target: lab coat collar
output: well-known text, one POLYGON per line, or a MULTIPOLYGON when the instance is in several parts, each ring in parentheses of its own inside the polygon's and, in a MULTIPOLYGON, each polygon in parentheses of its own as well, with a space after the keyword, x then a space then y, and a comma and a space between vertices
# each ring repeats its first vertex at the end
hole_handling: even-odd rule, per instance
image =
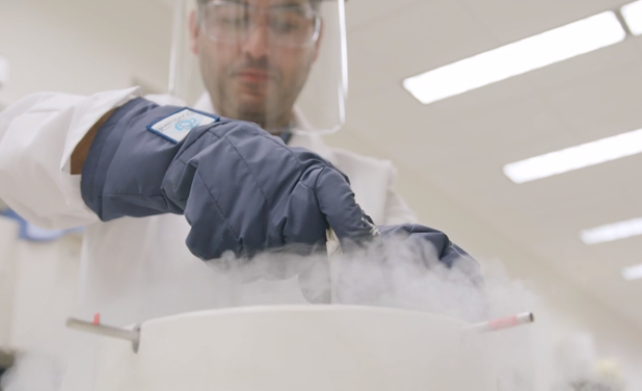
MULTIPOLYGON (((294 132, 288 144, 290 146, 304 148, 314 152, 334 164, 336 164, 336 160, 333 152, 331 148, 327 146, 323 140, 321 135, 311 130, 305 133, 301 132, 294 132)), ((203 93, 194 105, 194 109, 206 112, 216 113, 208 93, 203 93)), ((312 129, 302 112, 295 106, 295 117, 294 122, 296 128, 305 130, 308 129, 312 129)))

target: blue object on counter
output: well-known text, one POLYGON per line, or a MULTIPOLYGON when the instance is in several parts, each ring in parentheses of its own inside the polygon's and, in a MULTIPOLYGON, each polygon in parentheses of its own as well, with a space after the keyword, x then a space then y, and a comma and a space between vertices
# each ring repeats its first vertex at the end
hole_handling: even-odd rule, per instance
POLYGON ((78 228, 63 230, 49 230, 38 227, 30 223, 17 214, 16 212, 10 209, 0 211, 0 216, 14 220, 19 224, 19 239, 22 240, 36 242, 47 242, 56 240, 68 234, 82 232, 82 228, 78 228))

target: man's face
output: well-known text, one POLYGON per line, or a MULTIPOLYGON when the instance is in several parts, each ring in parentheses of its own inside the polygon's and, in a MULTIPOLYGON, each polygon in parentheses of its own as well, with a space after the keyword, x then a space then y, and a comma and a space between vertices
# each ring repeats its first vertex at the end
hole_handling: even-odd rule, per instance
POLYGON ((303 11, 312 11, 309 0, 228 0, 211 3, 201 9, 202 14, 199 22, 196 16, 192 16, 191 27, 193 50, 199 57, 204 82, 218 113, 226 117, 256 122, 267 130, 278 131, 291 121, 293 106, 307 79, 312 65, 317 58, 320 39, 307 41, 311 30, 317 26, 313 14, 299 15, 303 11), (306 24, 308 19, 313 25, 306 24))

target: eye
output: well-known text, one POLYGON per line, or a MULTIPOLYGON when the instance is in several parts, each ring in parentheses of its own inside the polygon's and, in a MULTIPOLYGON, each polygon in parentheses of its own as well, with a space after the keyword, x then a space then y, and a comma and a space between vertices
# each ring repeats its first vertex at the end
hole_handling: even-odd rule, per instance
POLYGON ((233 5, 226 4, 222 5, 219 5, 213 8, 212 11, 213 23, 221 27, 238 28, 246 27, 249 23, 249 15, 246 8, 233 5))
POLYGON ((247 17, 242 15, 218 15, 215 19, 215 23, 221 26, 230 27, 242 27, 247 26, 249 22, 247 17))
POLYGON ((306 28, 304 27, 311 22, 304 17, 300 13, 296 12, 288 11, 290 12, 281 12, 273 14, 270 19, 270 27, 276 32, 285 33, 296 32, 300 30, 306 28))
POLYGON ((272 22, 271 25, 274 31, 286 33, 298 30, 300 28, 299 24, 290 21, 286 21, 278 20, 279 21, 272 22))

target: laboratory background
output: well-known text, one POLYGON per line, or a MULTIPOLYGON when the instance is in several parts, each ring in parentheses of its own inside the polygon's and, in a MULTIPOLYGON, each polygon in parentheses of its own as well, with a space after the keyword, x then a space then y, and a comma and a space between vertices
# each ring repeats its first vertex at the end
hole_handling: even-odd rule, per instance
MULTIPOLYGON (((395 188, 421 224, 441 230, 479 262, 500 317, 533 311, 534 321, 490 336, 502 344, 502 332, 513 347, 524 342, 518 353, 506 350, 504 361, 520 362, 520 370, 499 369, 504 379, 482 390, 611 390, 642 391, 642 47, 642 1, 601 0, 347 0, 340 14, 345 23, 346 97, 341 129, 321 135, 326 145, 377 159, 396 173, 395 188)), ((195 105, 199 94, 190 92, 182 56, 190 50, 181 44, 188 15, 182 8, 186 1, 160 0, 83 1, 79 0, 0 0, 0 110, 9 111, 26 96, 44 91, 82 96, 139 86, 143 95, 175 92, 177 83, 189 91, 180 96, 187 106, 195 105)), ((38 359, 29 376, 42 379, 23 389, 6 379, 20 377, 20 358, 58 338, 74 309, 86 273, 80 261, 85 231, 82 227, 37 227, 0 200, 0 371, 4 372, 3 391, 57 390, 64 382, 49 358, 38 359)), ((389 334, 379 349, 390 351, 390 367, 402 360, 433 359, 430 348, 449 350, 448 341, 462 342, 428 321, 397 325, 383 313, 371 320, 397 331, 400 347, 389 334), (423 327, 445 337, 416 343, 416 353, 407 339, 423 327)), ((145 354, 145 331, 143 327, 140 352, 116 352, 95 384, 96 390, 170 389, 134 382, 121 389, 109 380, 122 364, 131 375, 158 364, 145 354), (135 360, 150 359, 149 367, 135 360)), ((185 333, 172 334, 170 327, 160 339, 176 342, 175 369, 170 360, 158 365, 166 377, 172 372, 191 377, 208 370, 196 355, 190 358, 185 333)), ((313 347, 343 357, 363 334, 346 326, 345 334, 313 347)), ((412 382, 394 378, 419 374, 411 364, 372 383, 382 390, 414 390, 412 382)), ((451 380, 442 372, 443 390, 466 389, 454 377, 484 378, 474 358, 461 354, 465 363, 451 380)), ((246 323, 219 325, 209 318, 193 330, 194 334, 209 326, 221 332, 244 329, 246 323)), ((255 343, 256 360, 272 357, 284 346, 255 343)), ((334 366, 341 374, 340 360, 327 355, 313 367, 334 366)), ((280 368, 275 363, 272 369, 286 378, 295 367, 280 368)), ((237 376, 263 379, 264 373, 240 371, 237 376)), ((247 381, 233 390, 261 389, 247 381)), ((376 378, 373 367, 355 376, 376 378)), ((355 389, 365 389, 366 383, 345 381, 355 389)), ((220 335, 206 346, 226 343, 220 335)), ((342 370, 358 367, 351 360, 342 370)))

